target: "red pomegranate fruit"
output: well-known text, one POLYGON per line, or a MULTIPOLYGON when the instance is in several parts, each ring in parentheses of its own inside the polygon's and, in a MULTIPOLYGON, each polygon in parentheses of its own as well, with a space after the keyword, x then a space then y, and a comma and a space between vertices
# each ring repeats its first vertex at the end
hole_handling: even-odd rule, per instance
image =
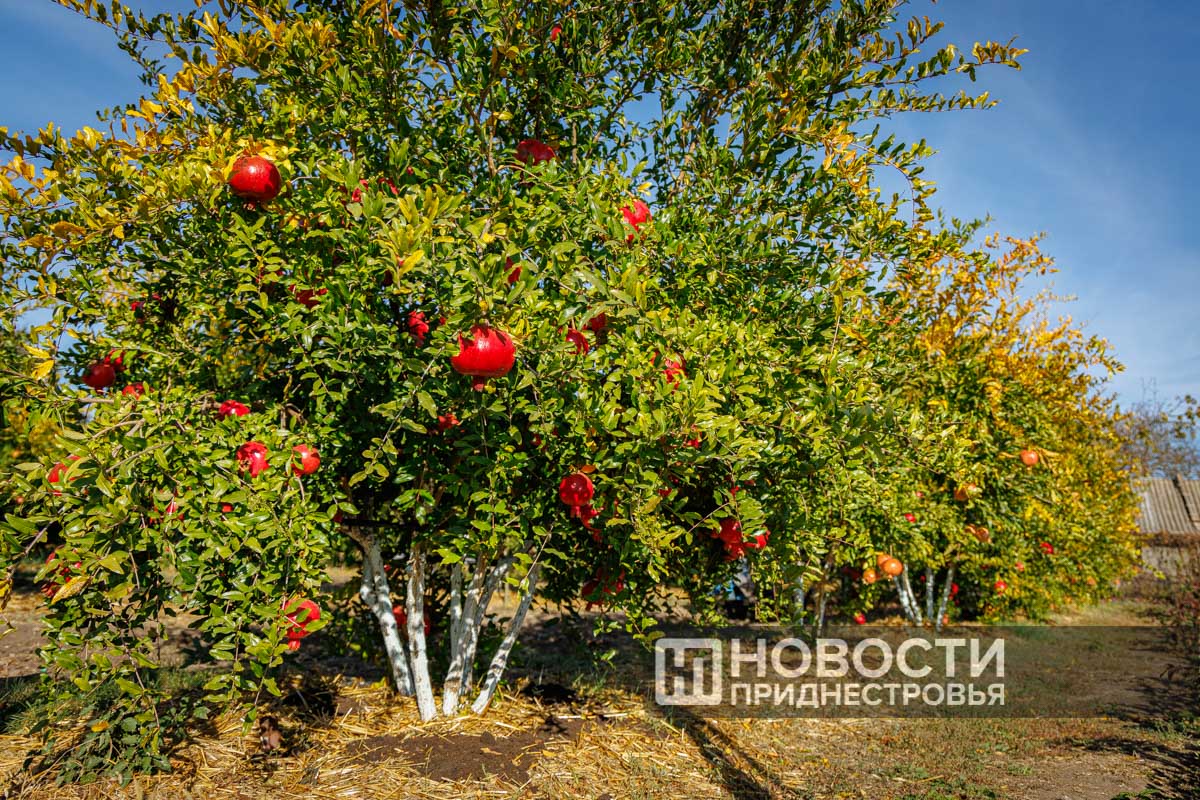
POLYGON ((494 329, 486 325, 477 325, 472 328, 470 337, 466 338, 459 333, 459 354, 451 358, 451 366, 457 373, 473 377, 472 386, 475 390, 482 390, 488 379, 502 377, 512 369, 515 357, 515 348, 511 339, 506 333, 494 329))
POLYGON ((235 164, 228 182, 229 187, 235 195, 252 203, 262 204, 274 199, 279 193, 282 183, 278 170, 270 160, 260 156, 251 156, 239 159, 235 164))
MULTIPOLYGON (((403 604, 397 604, 393 606, 393 615, 397 626, 402 636, 407 636, 407 623, 408 617, 406 609, 403 604)), ((431 621, 429 615, 425 614, 423 620, 423 624, 424 636, 429 637, 431 630, 431 621)))
POLYGON ((430 331, 430 327, 423 311, 413 311, 409 313, 407 323, 408 331, 413 337, 418 347, 424 346, 426 337, 430 331))
POLYGON ((635 234, 640 233, 640 226, 650 221, 652 217, 649 207, 646 203, 639 199, 634 201, 631 205, 622 206, 621 211, 625 219, 633 228, 634 232, 627 235, 627 242, 633 241, 635 234))
POLYGON ((320 467, 320 460, 317 451, 313 448, 307 445, 298 445, 293 448, 295 455, 293 466, 293 473, 299 476, 304 476, 312 474, 320 467))
POLYGON ((82 378, 82 382, 89 387, 97 391, 103 391, 114 383, 116 376, 115 368, 108 361, 92 363, 86 370, 82 378))
POLYGON ((239 464, 239 469, 243 472, 249 472, 252 479, 270 467, 267 460, 268 450, 265 445, 255 441, 249 441, 240 446, 235 453, 239 464))
POLYGON ((594 496, 594 485, 588 476, 582 473, 573 473, 563 478, 560 484, 559 491, 560 500, 571 508, 571 515, 578 518, 581 514, 581 510, 584 506, 589 505, 594 496))
POLYGON ((315 308, 320 302, 318 298, 327 294, 329 290, 325 288, 311 289, 300 289, 294 284, 289 287, 289 291, 293 294, 297 302, 309 309, 315 308))
POLYGON ((288 648, 294 651, 300 648, 300 640, 309 635, 308 626, 319 620, 321 616, 320 608, 313 600, 303 599, 298 601, 294 600, 284 606, 294 609, 285 615, 286 619, 291 623, 287 629, 288 648))
POLYGON ((244 404, 240 402, 232 400, 223 401, 218 410, 218 419, 224 419, 231 416, 238 417, 244 416, 250 413, 250 408, 244 404))
POLYGON ((536 139, 527 139, 519 142, 516 149, 516 155, 517 159, 528 166, 553 160, 556 154, 552 147, 536 139))
POLYGON ((574 346, 575 355, 583 355, 589 352, 590 346, 586 338, 582 332, 574 328, 569 328, 566 334, 566 340, 574 346))

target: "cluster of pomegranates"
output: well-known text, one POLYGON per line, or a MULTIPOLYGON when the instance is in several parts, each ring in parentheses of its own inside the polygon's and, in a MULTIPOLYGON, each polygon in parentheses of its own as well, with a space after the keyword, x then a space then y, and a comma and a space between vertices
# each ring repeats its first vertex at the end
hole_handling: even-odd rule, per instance
MULTIPOLYGON (((887 553, 878 553, 876 565, 880 572, 889 577, 897 577, 903 572, 904 568, 902 562, 887 553)), ((874 571, 868 570, 871 574, 874 579, 874 571)))
POLYGON ((771 531, 765 530, 749 539, 745 539, 740 521, 733 518, 724 518, 720 520, 718 529, 712 532, 712 537, 720 541, 725 551, 725 561, 734 561, 745 556, 747 551, 762 550, 767 546, 771 531))

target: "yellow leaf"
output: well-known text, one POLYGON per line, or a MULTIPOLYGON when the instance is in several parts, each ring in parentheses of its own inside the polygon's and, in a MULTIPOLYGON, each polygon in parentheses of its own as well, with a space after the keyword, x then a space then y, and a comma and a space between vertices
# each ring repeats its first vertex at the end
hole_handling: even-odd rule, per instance
POLYGON ((95 723, 90 727, 93 732, 102 732, 108 729, 109 725, 108 721, 104 720, 100 720, 95 723))
POLYGON ((424 250, 419 249, 414 251, 404 258, 403 265, 403 270, 409 270, 413 268, 423 260, 425 256, 424 250))
POLYGON ((50 602, 53 604, 60 600, 71 598, 81 593, 90 582, 90 575, 78 575, 71 578, 61 587, 56 591, 50 602))
POLYGON ((45 360, 35 365, 31 372, 30 377, 34 380, 40 380, 49 375, 53 368, 54 364, 53 360, 45 360))
POLYGON ((65 221, 61 221, 54 223, 51 227, 52 232, 57 238, 66 239, 71 236, 86 233, 86 229, 72 223, 65 221))
POLYGON ((49 359, 51 356, 47 351, 33 346, 27 343, 23 343, 24 349, 31 355, 40 359, 49 359))

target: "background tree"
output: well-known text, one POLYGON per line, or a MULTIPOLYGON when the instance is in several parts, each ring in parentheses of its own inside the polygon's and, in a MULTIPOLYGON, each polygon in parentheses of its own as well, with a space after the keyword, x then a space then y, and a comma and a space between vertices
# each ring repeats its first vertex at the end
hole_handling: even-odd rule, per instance
POLYGON ((1143 474, 1155 477, 1181 477, 1195 479, 1200 476, 1200 451, 1197 447, 1197 425, 1200 420, 1200 409, 1195 398, 1187 395, 1170 400, 1152 393, 1125 409, 1119 426, 1127 455, 1143 474))

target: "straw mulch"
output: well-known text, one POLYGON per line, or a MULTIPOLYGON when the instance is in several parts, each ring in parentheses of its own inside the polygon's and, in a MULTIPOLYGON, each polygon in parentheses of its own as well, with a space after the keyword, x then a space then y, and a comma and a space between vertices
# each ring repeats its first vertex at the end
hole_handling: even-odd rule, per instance
MULTIPOLYGON (((257 732, 230 714, 217 719, 211 731, 177 752, 172 774, 140 777, 127 788, 108 781, 88 786, 55 786, 51 775, 31 776, 23 771, 24 758, 33 741, 17 736, 0 736, 0 785, 11 798, 237 798, 536 798, 595 798, 664 797, 689 798, 793 796, 771 765, 779 761, 746 752, 737 741, 753 730, 756 739, 774 724, 760 720, 668 722, 636 696, 616 693, 570 706, 541 704, 513 694, 500 697, 486 715, 421 722, 411 701, 391 697, 382 685, 357 682, 339 687, 334 714, 320 718, 273 709, 284 736, 280 749, 264 753, 257 732)), ((812 722, 811 734, 831 723, 812 722)))

